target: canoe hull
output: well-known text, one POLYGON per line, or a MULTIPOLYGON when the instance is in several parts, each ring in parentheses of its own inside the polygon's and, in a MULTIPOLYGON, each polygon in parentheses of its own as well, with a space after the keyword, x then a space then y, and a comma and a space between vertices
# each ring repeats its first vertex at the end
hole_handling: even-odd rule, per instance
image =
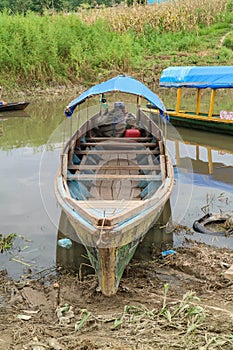
POLYGON ((61 155, 60 167, 55 182, 55 193, 58 201, 77 235, 78 240, 85 248, 98 277, 100 289, 104 295, 109 296, 116 294, 123 271, 131 259, 139 243, 159 217, 172 191, 174 180, 173 167, 167 152, 161 124, 161 117, 165 118, 166 110, 161 100, 148 88, 131 77, 120 76, 96 85, 83 93, 66 107, 65 114, 70 119, 75 109, 83 103, 87 106, 85 110, 78 109, 78 125, 76 131, 66 144, 61 155), (154 122, 141 103, 143 98, 159 109, 160 123, 154 122), (96 106, 89 106, 88 99, 98 95, 100 105, 96 106), (116 91, 122 94, 120 100, 114 96, 116 91), (111 93, 107 106, 105 93, 111 93), (130 102, 133 96, 134 103, 130 102))
POLYGON ((88 257, 96 272, 101 290, 104 295, 109 296, 116 294, 123 273, 125 268, 131 260, 140 241, 142 241, 149 229, 155 224, 161 213, 171 193, 173 185, 173 169, 170 163, 170 176, 168 180, 161 190, 160 201, 152 201, 150 206, 141 211, 137 216, 130 217, 113 229, 107 229, 103 230, 92 225, 88 219, 83 217, 76 211, 74 211, 60 195, 60 187, 62 179, 58 177, 55 182, 55 188, 56 196, 60 205, 68 218, 76 233, 78 239, 86 249, 88 257))

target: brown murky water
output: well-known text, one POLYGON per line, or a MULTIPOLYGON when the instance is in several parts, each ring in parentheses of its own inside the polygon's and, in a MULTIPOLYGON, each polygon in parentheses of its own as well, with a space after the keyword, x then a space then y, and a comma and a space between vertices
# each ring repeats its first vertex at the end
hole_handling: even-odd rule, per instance
MULTIPOLYGON (((64 125, 63 109, 67 101, 31 102, 24 113, 0 114, 0 192, 1 196, 0 205, 0 233, 4 235, 14 233, 18 235, 14 249, 8 253, 0 254, 0 270, 6 268, 10 276, 17 277, 29 270, 38 271, 56 264, 57 255, 60 264, 61 259, 69 261, 73 259, 76 251, 72 251, 73 257, 67 256, 68 252, 57 248, 57 238, 68 234, 59 230, 59 222, 61 215, 61 211, 56 202, 53 190, 54 177, 58 167, 60 151, 72 125, 64 125)), ((175 165, 176 180, 175 187, 170 202, 171 213, 166 213, 164 221, 169 220, 192 228, 193 221, 202 216, 206 211, 215 212, 233 210, 233 142, 232 137, 184 129, 176 129, 169 125, 167 136, 167 147, 175 165)), ((183 243, 183 235, 172 235, 160 230, 156 227, 151 231, 140 250, 144 256, 149 255, 152 248, 151 240, 155 240, 152 245, 159 247, 161 242, 166 243, 161 249, 174 248, 183 243)), ((216 238, 201 235, 196 233, 193 238, 218 245, 233 248, 233 238, 220 237, 216 238)))

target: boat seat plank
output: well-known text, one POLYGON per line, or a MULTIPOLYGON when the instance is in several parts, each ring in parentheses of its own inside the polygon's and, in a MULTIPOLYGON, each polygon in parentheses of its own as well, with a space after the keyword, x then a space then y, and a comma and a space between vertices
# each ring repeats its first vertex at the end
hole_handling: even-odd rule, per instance
POLYGON ((161 175, 139 175, 123 174, 125 175, 119 174, 73 174, 71 175, 67 175, 67 180, 76 180, 74 179, 85 181, 92 180, 90 181, 97 180, 104 180, 111 181, 115 179, 123 179, 128 180, 126 179, 141 181, 141 180, 154 181, 160 181, 161 179, 161 175))
POLYGON ((138 207, 138 201, 128 200, 106 200, 104 199, 100 201, 101 200, 93 200, 93 199, 89 201, 79 201, 80 205, 85 209, 92 208, 92 207, 98 209, 106 208, 107 209, 123 209, 121 210, 128 209, 133 209, 138 207))
MULTIPOLYGON (((71 203, 74 208, 79 208, 78 210, 83 213, 84 217, 90 218, 88 212, 91 213, 91 218, 92 222, 96 222, 97 223, 102 211, 103 217, 111 219, 111 224, 114 225, 128 218, 128 214, 132 209, 135 215, 151 207, 152 204, 150 199, 138 201, 139 200, 105 200, 101 198, 99 201, 94 199, 87 201, 76 201, 73 199, 67 199, 67 202, 71 203)), ((161 200, 165 193, 162 190, 157 197, 157 201, 161 200)))
POLYGON ((125 220, 128 216, 128 212, 132 210, 137 212, 141 210, 149 204, 143 201, 117 200, 108 200, 100 199, 102 200, 82 201, 77 201, 71 198, 66 198, 66 202, 70 204, 73 208, 82 214, 86 219, 91 221, 96 226, 100 218, 109 218, 113 219, 112 222, 113 226, 118 220, 114 217, 120 216, 120 220, 125 220), (90 215, 91 212, 91 217, 90 215))
POLYGON ((133 142, 134 140, 129 139, 129 141, 127 142, 116 142, 112 141, 106 142, 87 142, 81 143, 81 146, 87 147, 103 145, 103 147, 108 146, 116 146, 117 144, 117 147, 133 146, 138 147, 138 146, 151 147, 157 147, 158 145, 157 143, 151 142, 133 142))
MULTIPOLYGON (((117 149, 108 150, 102 149, 104 150, 86 149, 88 150, 81 150, 83 151, 77 150, 74 152, 78 155, 95 154, 112 154, 113 152, 119 154, 125 154, 125 150, 121 150, 117 149)), ((131 153, 136 155, 139 154, 153 154, 157 155, 160 153, 159 150, 152 150, 148 149, 142 150, 134 150, 130 149, 132 150, 127 150, 127 153, 131 153)))
MULTIPOLYGON (((140 142, 149 141, 153 138, 151 137, 137 137, 133 138, 133 137, 131 138, 119 137, 114 137, 114 141, 122 141, 120 140, 125 141, 132 140, 140 142)), ((96 142, 101 141, 99 142, 105 141, 109 141, 109 137, 92 137, 90 138, 86 138, 86 142, 90 142, 92 141, 96 142)))
POLYGON ((160 165, 136 165, 119 165, 121 164, 113 165, 104 165, 98 164, 100 165, 85 165, 87 164, 76 165, 70 164, 68 167, 69 170, 101 170, 120 170, 118 169, 125 170, 137 170, 135 171, 142 170, 155 170, 159 171, 160 169, 160 165))

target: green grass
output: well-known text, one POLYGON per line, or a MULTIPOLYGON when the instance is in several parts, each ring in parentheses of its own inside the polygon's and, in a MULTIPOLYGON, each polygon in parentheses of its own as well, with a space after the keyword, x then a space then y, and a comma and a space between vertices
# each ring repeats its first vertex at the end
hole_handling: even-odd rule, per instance
MULTIPOLYGON (((111 20, 103 16, 91 21, 91 15, 95 16, 95 10, 89 13, 89 17, 83 18, 74 13, 67 15, 63 14, 39 16, 30 12, 26 16, 20 15, 9 16, 6 12, 0 13, 0 21, 1 25, 0 38, 1 42, 0 59, 1 70, 0 75, 1 84, 7 89, 12 88, 26 88, 56 86, 60 84, 77 83, 87 85, 97 82, 101 77, 107 78, 120 73, 139 75, 152 74, 156 77, 162 69, 170 65, 209 65, 233 65, 233 52, 232 1, 228 0, 227 11, 215 14, 207 20, 203 20, 203 4, 199 3, 202 11, 198 13, 193 1, 194 12, 185 18, 183 12, 180 17, 173 19, 171 13, 165 14, 160 23, 166 23, 166 28, 153 27, 152 22, 138 26, 144 7, 138 7, 130 20, 133 24, 129 29, 121 30, 114 27, 113 23, 115 14, 113 8, 111 20), (195 17, 200 24, 194 28, 188 26, 190 18, 195 17), (169 20, 173 25, 169 28, 169 20)), ((209 17, 210 9, 206 7, 205 12, 209 17)), ((126 19, 122 17, 121 27, 126 19)), ((186 10, 182 4, 181 11, 186 10)), ((210 0, 211 5, 215 0, 210 0)))

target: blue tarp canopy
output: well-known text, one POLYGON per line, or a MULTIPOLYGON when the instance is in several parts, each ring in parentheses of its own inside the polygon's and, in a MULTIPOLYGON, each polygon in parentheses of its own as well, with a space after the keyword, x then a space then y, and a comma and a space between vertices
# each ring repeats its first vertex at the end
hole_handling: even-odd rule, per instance
POLYGON ((67 116, 71 116, 75 108, 82 103, 88 98, 93 96, 102 94, 110 92, 119 92, 128 93, 134 95, 140 96, 144 98, 149 102, 156 108, 157 108, 162 112, 166 112, 166 108, 160 98, 147 87, 142 83, 135 79, 129 76, 120 75, 120 76, 111 79, 107 81, 94 86, 84 92, 77 98, 72 101, 66 108, 65 113, 67 116))
POLYGON ((170 67, 163 70, 160 79, 160 86, 169 88, 173 87, 180 88, 178 87, 197 88, 210 88, 214 89, 225 88, 233 88, 233 66, 181 66, 179 67, 170 67))

